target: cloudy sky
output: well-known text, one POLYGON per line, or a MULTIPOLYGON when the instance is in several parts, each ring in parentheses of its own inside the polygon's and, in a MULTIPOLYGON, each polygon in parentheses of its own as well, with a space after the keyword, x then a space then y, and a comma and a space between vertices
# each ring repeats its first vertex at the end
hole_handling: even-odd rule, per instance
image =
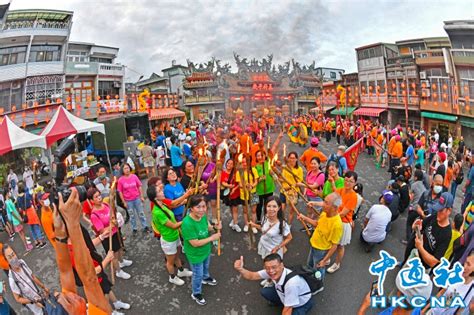
POLYGON ((143 74, 146 78, 153 72, 159 73, 174 60, 184 65, 187 58, 195 62, 207 62, 212 56, 232 63, 234 71, 233 51, 249 59, 255 57, 260 58, 273 53, 275 62, 284 62, 293 58, 304 64, 309 64, 315 59, 317 66, 344 68, 347 72, 357 71, 354 48, 376 42, 393 42, 397 40, 446 35, 443 29, 443 20, 474 19, 474 0, 443 1, 439 0, 422 1, 408 0, 328 0, 324 1, 232 0, 188 0, 178 1, 142 0, 12 0, 11 9, 38 8, 64 9, 74 11, 73 27, 71 39, 119 47, 120 51, 118 61, 128 66, 127 81, 131 81, 143 74))

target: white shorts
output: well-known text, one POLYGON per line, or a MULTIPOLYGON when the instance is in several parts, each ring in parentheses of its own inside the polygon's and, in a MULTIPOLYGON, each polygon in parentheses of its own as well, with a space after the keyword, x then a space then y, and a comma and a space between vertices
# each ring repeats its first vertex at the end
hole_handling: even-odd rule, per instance
POLYGON ((155 163, 154 159, 148 159, 143 161, 144 167, 155 167, 155 163))
POLYGON ((177 248, 181 246, 181 243, 179 237, 176 241, 172 242, 167 242, 162 238, 160 239, 161 247, 165 255, 175 255, 177 252, 177 248))
POLYGON ((343 222, 343 231, 341 239, 339 243, 339 245, 345 246, 350 244, 352 231, 352 227, 350 223, 347 223, 343 222))

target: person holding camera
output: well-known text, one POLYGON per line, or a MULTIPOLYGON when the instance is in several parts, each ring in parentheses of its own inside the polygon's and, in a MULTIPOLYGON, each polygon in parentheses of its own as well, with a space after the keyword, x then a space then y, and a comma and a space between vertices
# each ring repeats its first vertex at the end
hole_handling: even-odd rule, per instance
POLYGON ((285 315, 289 314, 298 315, 308 314, 313 306, 311 291, 309 286, 304 278, 294 273, 289 269, 285 267, 281 256, 277 253, 272 253, 265 257, 263 261, 265 268, 257 272, 248 270, 244 268, 244 261, 243 256, 234 262, 234 268, 241 274, 244 279, 257 281, 264 279, 270 280, 275 284, 272 286, 268 286, 261 289, 261 295, 269 302, 275 305, 284 307, 281 314, 285 315))

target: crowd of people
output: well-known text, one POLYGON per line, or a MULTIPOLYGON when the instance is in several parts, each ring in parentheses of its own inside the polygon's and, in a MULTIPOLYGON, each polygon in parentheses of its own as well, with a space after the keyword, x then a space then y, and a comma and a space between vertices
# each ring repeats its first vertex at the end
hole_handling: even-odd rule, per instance
MULTIPOLYGON (((12 241, 18 233, 26 253, 44 248, 49 243, 54 248, 62 292, 51 292, 18 254, 22 249, 3 244, 0 265, 7 275, 9 287, 17 303, 24 305, 34 314, 49 314, 51 307, 65 311, 57 314, 85 314, 87 305, 89 314, 117 314, 134 306, 121 300, 113 291, 113 282, 129 280, 133 275, 125 270, 134 263, 126 257, 124 239, 139 234, 157 238, 164 254, 169 283, 178 286, 186 284, 183 278, 191 278, 192 288, 191 299, 200 306, 207 303, 202 290, 203 285, 216 286, 218 281, 209 273, 213 246, 219 253, 223 226, 227 224, 232 233, 248 233, 243 239, 262 257, 263 270, 253 272, 245 268, 243 256, 235 261, 234 268, 247 280, 260 280, 262 297, 271 303, 282 307, 282 314, 307 314, 313 307, 312 296, 324 290, 325 276, 343 268, 345 250, 351 243, 356 220, 361 219, 363 226, 359 239, 366 252, 370 252, 386 239, 397 219, 405 215, 407 220, 404 243, 406 248, 400 267, 415 254, 429 271, 438 265, 442 257, 465 265, 464 285, 438 292, 445 295, 462 294, 467 313, 474 311, 472 273, 474 269, 474 205, 472 199, 474 183, 474 159, 462 138, 454 140, 452 134, 443 140, 436 130, 429 132, 396 126, 392 129, 377 121, 326 118, 320 115, 301 115, 284 119, 247 118, 168 125, 155 129, 139 150, 140 159, 132 163, 113 159, 111 167, 99 166, 95 179, 87 181, 85 200, 80 200, 80 194, 75 188, 65 203, 50 184, 41 186, 33 181, 31 171, 26 168, 22 180, 11 170, 0 198, 1 219, 6 232, 12 241), (363 186, 358 181, 360 174, 350 168, 344 152, 362 138, 366 154, 375 158, 374 168, 386 167, 390 178, 381 190, 379 199, 363 216, 359 210, 364 201, 363 186), (284 255, 291 246, 307 246, 308 256, 299 269, 290 269, 284 266, 284 255), (322 138, 329 142, 335 137, 338 147, 332 154, 324 154, 319 147, 322 138), (296 227, 310 236, 307 244, 292 244, 296 227), (286 138, 305 149, 302 154, 287 149, 286 138), (453 206, 459 187, 462 191, 461 207, 453 206), (145 168, 147 178, 144 184, 138 176, 138 167, 145 168), (230 222, 222 222, 222 211, 230 211, 230 222), (123 235, 122 227, 129 223, 132 235, 123 235), (150 206, 152 220, 147 220, 145 198, 150 206), (83 287, 84 296, 78 295, 77 287, 83 287)), ((384 314, 427 312, 434 314, 455 314, 434 309, 380 310, 384 314)), ((0 302, 0 314, 16 314, 5 295, 5 284, 0 302)), ((370 292, 362 303, 359 314, 364 314, 369 307, 370 292)), ((396 282, 399 291, 407 296, 415 293, 402 290, 396 282)), ((425 289, 427 297, 438 293, 425 289)), ((223 278, 235 275, 217 275, 223 278)))

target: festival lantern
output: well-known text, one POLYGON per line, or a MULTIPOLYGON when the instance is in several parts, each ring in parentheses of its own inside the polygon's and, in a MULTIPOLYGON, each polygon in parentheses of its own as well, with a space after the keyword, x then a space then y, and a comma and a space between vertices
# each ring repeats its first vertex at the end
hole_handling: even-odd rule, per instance
POLYGON ((22 124, 22 128, 26 128, 26 122, 23 120, 22 124))
POLYGON ((434 82, 432 85, 432 89, 435 90, 437 89, 437 86, 434 82))
POLYGON ((39 103, 36 101, 33 102, 33 107, 35 108, 39 106, 39 103))
POLYGON ((12 105, 11 110, 13 112, 15 112, 17 109, 15 105, 12 105))
POLYGON ((38 119, 35 118, 34 120, 34 124, 35 126, 38 125, 39 122, 38 119))
POLYGON ((424 81, 421 86, 422 86, 423 90, 424 89, 426 88, 426 84, 424 81))
POLYGON ((26 117, 26 113, 24 110, 21 115, 24 119, 26 117))
POLYGON ((0 114, 4 114, 4 108, 2 107, 0 107, 0 114))

